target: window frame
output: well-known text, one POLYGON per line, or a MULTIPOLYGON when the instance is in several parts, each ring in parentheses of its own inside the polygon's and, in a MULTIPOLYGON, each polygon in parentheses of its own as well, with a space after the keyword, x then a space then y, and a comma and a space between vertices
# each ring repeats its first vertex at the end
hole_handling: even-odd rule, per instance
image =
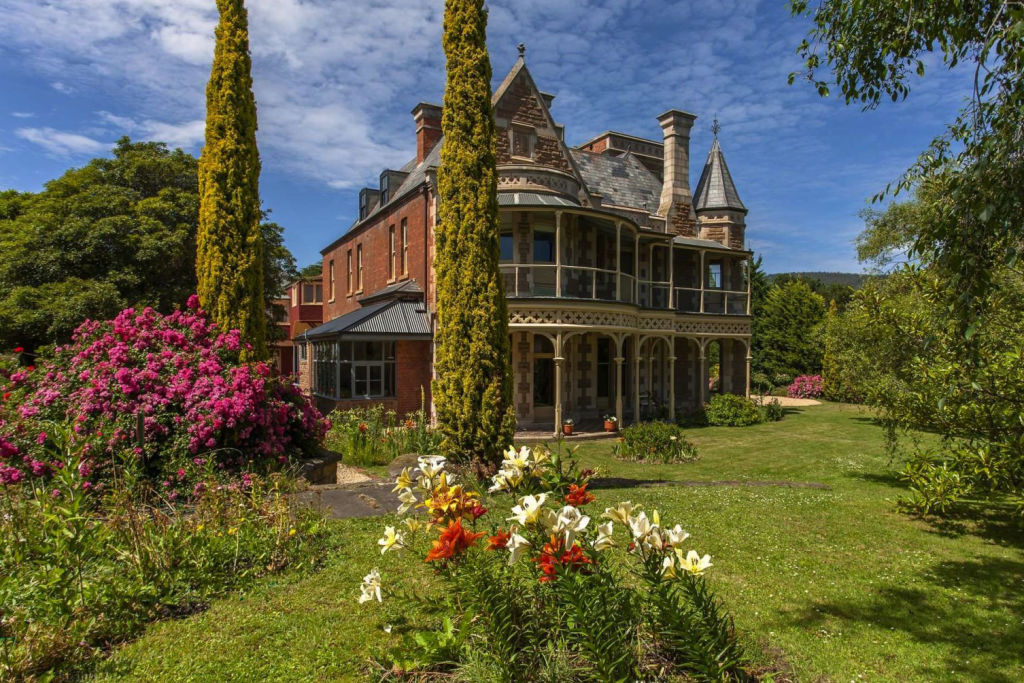
POLYGON ((392 223, 388 229, 389 254, 388 263, 388 282, 393 282, 396 278, 396 274, 397 270, 396 265, 397 252, 396 237, 396 226, 392 223))
POLYGON ((346 292, 347 296, 351 296, 353 292, 353 254, 352 249, 347 249, 347 280, 346 284, 347 288, 346 292))
POLYGON ((408 249, 409 245, 408 232, 408 218, 402 218, 400 223, 401 235, 401 263, 402 267, 401 272, 403 276, 409 276, 409 268, 408 249))
POLYGON ((329 301, 331 302, 335 301, 336 296, 335 275, 335 263, 334 259, 330 259, 329 264, 329 289, 330 297, 329 301))
POLYGON ((363 246, 362 244, 358 244, 356 248, 357 273, 357 280, 356 282, 357 286, 356 293, 362 293, 364 288, 364 269, 363 246))

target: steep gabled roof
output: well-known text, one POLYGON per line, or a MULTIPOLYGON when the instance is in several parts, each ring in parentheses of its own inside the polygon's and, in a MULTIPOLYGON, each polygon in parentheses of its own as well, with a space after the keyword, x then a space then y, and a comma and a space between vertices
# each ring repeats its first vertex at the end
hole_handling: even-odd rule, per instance
POLYGON ((713 143, 694 194, 694 206, 696 211, 712 209, 730 209, 746 212, 747 209, 740 199, 725 160, 723 153, 716 137, 713 143))

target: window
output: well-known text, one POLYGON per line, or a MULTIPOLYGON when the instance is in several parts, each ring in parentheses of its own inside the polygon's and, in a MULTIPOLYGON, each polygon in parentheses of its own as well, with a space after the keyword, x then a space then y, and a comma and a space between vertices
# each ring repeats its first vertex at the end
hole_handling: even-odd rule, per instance
POLYGON ((512 156, 532 159, 534 155, 534 151, 536 136, 535 131, 531 128, 527 128, 513 125, 510 129, 510 148, 512 156))
POLYGON ((359 199, 359 219, 361 220, 365 218, 369 211, 369 197, 367 191, 365 190, 360 192, 359 199))
POLYGON ((501 232, 500 237, 500 260, 504 262, 510 262, 514 260, 514 236, 512 230, 508 229, 501 232))
POLYGON ((708 277, 706 287, 719 289, 723 287, 722 278, 722 266, 721 262, 710 262, 708 265, 708 277))
POLYGON ((407 219, 403 218, 401 221, 401 271, 403 275, 407 276, 409 272, 408 249, 409 245, 408 232, 408 226, 407 219))
POLYGON ((380 203, 382 206, 388 202, 390 194, 389 191, 389 181, 390 179, 389 172, 385 170, 380 177, 380 203))
POLYGON ((361 244, 357 246, 357 292, 363 292, 363 250, 361 244))
POLYGON ((298 296, 299 290, 298 285, 292 285, 291 290, 291 303, 292 307, 298 306, 298 296))
POLYGON ((323 289, 321 284, 309 283, 304 283, 302 286, 302 304, 318 304, 323 302, 323 289))
POLYGON ((388 277, 389 281, 395 279, 396 261, 396 229, 394 225, 390 225, 389 228, 389 236, 388 234, 389 243, 388 277))
POLYGON ((300 343, 299 346, 300 351, 299 354, 299 359, 304 362, 307 360, 307 343, 300 343))
POLYGON ((395 358, 395 341, 378 341, 332 342, 317 342, 314 346, 314 393, 328 398, 339 399, 359 398, 370 399, 394 396, 396 379, 395 358))
POLYGON ((353 290, 353 258, 352 251, 350 248, 347 252, 347 273, 346 290, 348 295, 351 295, 353 290))
POLYGON ((329 261, 329 284, 330 300, 334 302, 335 296, 335 264, 333 259, 329 261))
POLYGON ((533 258, 534 262, 547 263, 555 263, 555 232, 553 227, 547 226, 537 226, 534 228, 533 253, 533 258))
POLYGON ((610 338, 601 336, 597 340, 597 390, 596 394, 598 398, 610 398, 611 353, 610 338))

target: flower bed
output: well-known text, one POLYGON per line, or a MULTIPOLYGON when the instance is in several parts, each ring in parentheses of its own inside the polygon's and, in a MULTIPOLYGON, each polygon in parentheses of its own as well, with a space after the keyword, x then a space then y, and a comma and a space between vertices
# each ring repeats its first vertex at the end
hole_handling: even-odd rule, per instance
POLYGON ((318 444, 328 426, 310 403, 287 379, 274 377, 266 363, 241 364, 238 357, 243 344, 236 329, 222 333, 209 321, 193 295, 187 309, 164 316, 149 308, 139 311, 128 308, 111 321, 88 321, 77 329, 70 344, 58 348, 36 368, 19 369, 9 361, 0 367, 0 484, 50 476, 59 464, 46 459, 44 446, 48 439, 48 424, 68 422, 84 450, 82 485, 88 487, 110 481, 117 459, 128 453, 144 466, 146 474, 161 483, 169 496, 190 495, 208 466, 223 472, 272 469, 318 444))
POLYGON ((364 577, 357 601, 382 605, 384 619, 397 619, 411 600, 435 607, 441 620, 440 630, 407 634, 402 646, 380 656, 379 666, 394 673, 447 671, 482 665, 495 680, 638 680, 673 674, 703 679, 746 678, 743 651, 734 634, 731 620, 704 580, 712 560, 685 544, 689 536, 679 525, 664 525, 657 510, 645 511, 627 501, 591 513, 597 497, 587 489, 592 472, 578 468, 573 454, 510 448, 499 472, 490 479, 489 498, 450 469, 442 456, 422 457, 416 468, 406 468, 394 481, 405 520, 386 527, 379 543, 381 555, 411 551, 424 559, 449 586, 439 604, 420 597, 387 569, 373 568, 364 577))
POLYGON ((699 457, 696 447, 684 437, 684 431, 678 426, 667 422, 653 421, 631 425, 623 430, 614 451, 616 456, 621 459, 637 462, 681 463, 695 461, 699 457))

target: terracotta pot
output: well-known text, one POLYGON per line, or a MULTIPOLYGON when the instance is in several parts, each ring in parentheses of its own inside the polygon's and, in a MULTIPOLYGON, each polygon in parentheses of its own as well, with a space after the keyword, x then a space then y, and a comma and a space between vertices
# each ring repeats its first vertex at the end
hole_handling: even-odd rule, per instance
POLYGON ((612 432, 616 431, 616 422, 610 421, 604 421, 604 430, 607 432, 612 432))
POLYGON ((569 436, 573 434, 573 425, 563 425, 562 427, 562 431, 565 436, 569 436))

